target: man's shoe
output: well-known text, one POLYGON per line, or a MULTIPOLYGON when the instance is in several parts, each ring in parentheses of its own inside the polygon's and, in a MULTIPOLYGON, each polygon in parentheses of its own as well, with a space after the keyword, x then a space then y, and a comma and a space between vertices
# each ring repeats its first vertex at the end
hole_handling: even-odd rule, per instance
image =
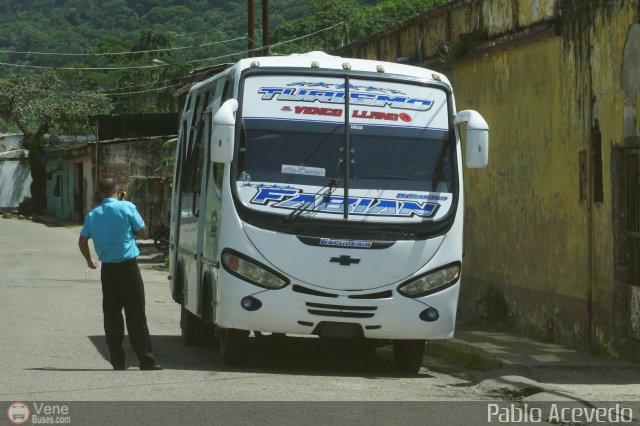
POLYGON ((120 364, 116 365, 113 365, 113 370, 119 371, 122 370, 126 370, 126 368, 124 364, 120 365, 120 364))
POLYGON ((140 370, 145 371, 154 371, 163 370, 163 367, 160 365, 156 364, 153 364, 149 365, 142 365, 140 366, 140 370))

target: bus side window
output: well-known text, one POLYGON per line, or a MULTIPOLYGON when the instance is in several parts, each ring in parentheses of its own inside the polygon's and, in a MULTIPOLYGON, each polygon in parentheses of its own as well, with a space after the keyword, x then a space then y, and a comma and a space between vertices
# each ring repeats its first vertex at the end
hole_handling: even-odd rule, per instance
POLYGON ((224 88, 223 90, 221 104, 230 99, 233 97, 233 79, 229 78, 225 80, 224 88))
MULTIPOLYGON (((205 111, 208 100, 210 96, 210 90, 198 96, 197 106, 194 112, 193 125, 193 138, 192 159, 189 166, 192 174, 191 178, 190 187, 188 191, 194 194, 194 206, 200 206, 196 198, 200 196, 201 188, 201 183, 204 157, 205 139, 205 131, 206 115, 205 111)), ((199 211, 194 209, 194 215, 199 216, 199 211)))
POLYGON ((198 116, 196 122, 197 127, 196 134, 196 139, 194 148, 195 160, 195 171, 192 183, 192 189, 194 193, 201 191, 201 183, 203 167, 205 144, 205 127, 207 124, 207 114, 205 111, 210 99, 212 96, 212 90, 210 90, 201 95, 202 102, 200 102, 200 107, 197 111, 198 116))
POLYGON ((224 171, 224 164, 222 163, 213 163, 213 179, 218 195, 221 196, 222 187, 224 171))
POLYGON ((175 161, 178 166, 175 171, 174 182, 180 184, 180 186, 175 189, 181 188, 181 176, 183 175, 183 163, 185 158, 186 152, 186 141, 187 121, 183 119, 181 123, 180 130, 179 138, 176 151, 176 156, 175 161))
MULTIPOLYGON (((228 79, 219 81, 217 85, 216 84, 215 101, 212 110, 212 117, 217 111, 223 102, 230 98, 232 94, 233 81, 229 78, 228 79)), ((224 164, 220 163, 213 163, 212 172, 212 179, 215 185, 217 196, 221 197, 222 186, 224 170, 224 164)))
POLYGON ((180 183, 180 188, 182 192, 192 192, 196 158, 197 151, 196 142, 195 140, 197 127, 196 126, 199 111, 201 107, 201 96, 197 96, 193 104, 191 118, 188 123, 188 127, 183 130, 184 146, 184 157, 181 163, 182 173, 182 177, 180 183))

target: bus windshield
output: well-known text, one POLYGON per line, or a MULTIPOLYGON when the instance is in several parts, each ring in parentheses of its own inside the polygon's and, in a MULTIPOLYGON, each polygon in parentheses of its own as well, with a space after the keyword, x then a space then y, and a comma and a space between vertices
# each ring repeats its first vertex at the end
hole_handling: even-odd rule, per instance
POLYGON ((345 210, 357 217, 402 217, 416 220, 437 219, 445 214, 451 201, 455 187, 455 147, 449 130, 446 93, 439 88, 382 82, 351 80, 349 84, 349 106, 345 105, 345 85, 343 79, 310 77, 263 76, 247 78, 245 82, 238 160, 236 166, 236 188, 244 205, 258 210, 287 214, 286 209, 312 209, 322 215, 338 214, 345 210), (349 187, 348 208, 344 206, 345 186, 349 187))
MULTIPOLYGON (((344 155, 344 125, 325 123, 305 123, 276 120, 243 120, 244 145, 241 151, 239 170, 244 181, 269 182, 283 184, 324 186, 329 179, 338 179, 338 187, 342 186, 345 178, 344 155)), ((426 129, 406 129, 395 127, 375 127, 365 128, 353 125, 350 133, 351 143, 351 165, 349 173, 351 189, 401 190, 429 192, 451 192, 453 175, 448 131, 433 131, 426 129)))

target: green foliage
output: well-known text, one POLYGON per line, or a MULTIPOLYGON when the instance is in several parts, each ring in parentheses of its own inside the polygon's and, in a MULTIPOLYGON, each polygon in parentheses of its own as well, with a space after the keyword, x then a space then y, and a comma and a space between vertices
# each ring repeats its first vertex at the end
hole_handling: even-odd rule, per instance
POLYGON ((430 356, 436 357, 461 366, 484 372, 496 369, 502 368, 504 365, 503 361, 497 358, 489 357, 475 351, 462 349, 453 345, 448 345, 446 342, 442 343, 435 341, 431 341, 426 346, 425 353, 430 356))
POLYGON ((614 358, 618 358, 619 356, 618 352, 614 349, 610 339, 604 331, 596 326, 596 331, 595 340, 591 349, 593 353, 598 354, 605 355, 614 358))
POLYGON ((335 29, 321 34, 311 39, 306 39, 278 49, 278 53, 312 50, 314 45, 325 51, 332 51, 357 40, 382 31, 399 24, 418 15, 426 10, 448 2, 449 0, 388 0, 378 1, 356 0, 306 0, 313 15, 292 20, 278 27, 275 32, 273 39, 278 41, 295 38, 311 32, 334 26, 335 29))
POLYGON ((471 49, 472 45, 469 41, 463 40, 458 40, 458 41, 451 43, 447 45, 441 50, 440 55, 443 60, 447 62, 452 62, 464 58, 471 49))
MULTIPOLYGON (((172 171, 174 167, 175 161, 175 155, 173 154, 166 158, 159 164, 154 168, 154 172, 159 172, 163 171, 168 170, 172 171)), ((177 138, 173 138, 166 141, 163 145, 163 149, 174 153, 177 145, 177 138)))
POLYGON ((109 110, 110 105, 108 99, 101 95, 89 92, 64 93, 62 80, 52 71, 44 71, 40 73, 20 74, 11 74, 0 81, 0 123, 7 127, 11 125, 16 126, 25 136, 25 143, 39 143, 44 134, 53 129, 62 130, 67 130, 88 119, 90 115, 109 110))
MULTIPOLYGON (((173 92, 185 83, 194 68, 226 62, 234 62, 246 56, 247 39, 228 41, 247 35, 247 5, 243 0, 106 0, 99 2, 87 0, 24 1, 0 0, 0 15, 3 19, 0 37, 0 62, 58 68, 96 68, 140 67, 114 70, 59 70, 55 73, 65 84, 60 88, 67 92, 103 92, 111 98, 114 113, 159 112, 177 111, 177 107, 173 92), (94 56, 39 55, 34 52, 88 52, 94 56), (160 59, 170 65, 150 67, 152 59, 160 59), (186 49, 159 51, 173 46, 192 46, 186 49), (150 52, 121 55, 116 53, 142 50, 150 52)), ((282 43, 330 27, 334 29, 291 43, 280 44, 271 50, 275 55, 314 50, 334 51, 341 46, 385 29, 412 17, 430 7, 446 2, 442 0, 280 0, 270 2, 270 43, 282 43)), ((261 1, 255 1, 256 11, 255 45, 261 46, 261 1)), ((0 79, 11 72, 11 67, 0 65, 0 79)))
POLYGON ((23 134, 23 146, 30 151, 28 159, 32 178, 31 190, 34 211, 40 213, 46 208, 46 176, 43 155, 46 134, 53 131, 68 133, 77 131, 78 127, 86 123, 89 116, 109 110, 110 104, 107 98, 101 95, 89 92, 64 93, 62 80, 51 70, 38 73, 22 74, 11 74, 0 81, 0 129, 15 125, 23 134))
MULTIPOLYGON (((171 51, 158 51, 132 55, 98 55, 102 53, 165 49, 174 46, 196 46, 235 38, 246 34, 246 4, 242 2, 217 2, 213 6, 209 0, 108 0, 100 2, 85 0, 30 1, 0 0, 0 13, 4 19, 0 30, 0 50, 20 52, 83 52, 97 54, 93 56, 40 55, 29 53, 0 53, 0 62, 37 66, 86 68, 91 67, 144 67, 148 68, 97 71, 81 70, 60 70, 56 72, 65 83, 67 91, 105 91, 113 100, 114 113, 139 112, 164 112, 177 110, 176 100, 171 93, 183 84, 184 79, 194 67, 186 62, 246 51, 246 40, 171 51), (153 58, 164 60, 169 66, 149 67, 153 58)), ((12 68, 0 65, 0 77, 9 73, 12 68)), ((245 55, 231 56, 229 61, 234 61, 245 55)), ((294 0, 283 0, 282 3, 292 4, 294 0)), ((281 2, 271 8, 278 10, 281 2)))
MULTIPOLYGON (((174 45, 193 46, 238 37, 246 34, 246 1, 172 0, 108 0, 97 2, 86 0, 30 1, 0 0, 0 12, 3 18, 3 24, 0 28, 0 50, 59 52, 88 52, 105 40, 119 40, 125 48, 116 50, 128 50, 140 40, 139 31, 143 29, 158 33, 166 34, 174 45)), ((239 42, 177 52, 176 62, 217 56, 246 49, 246 41, 240 39, 239 42)), ((0 54, 0 60, 15 63, 28 63, 32 65, 61 67, 68 63, 70 57, 15 54, 0 54)), ((280 19, 281 11, 294 4, 295 0, 281 0, 271 3, 272 21, 280 19)), ((258 17, 260 2, 256 2, 258 17)))

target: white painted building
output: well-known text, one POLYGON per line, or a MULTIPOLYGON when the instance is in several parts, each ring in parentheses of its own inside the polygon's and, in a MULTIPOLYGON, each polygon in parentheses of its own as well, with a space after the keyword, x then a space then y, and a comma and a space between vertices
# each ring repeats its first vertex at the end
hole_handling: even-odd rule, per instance
POLYGON ((30 197, 30 185, 32 180, 27 160, 28 152, 27 150, 22 149, 22 134, 0 134, 0 210, 15 210, 18 206, 25 198, 30 197))

